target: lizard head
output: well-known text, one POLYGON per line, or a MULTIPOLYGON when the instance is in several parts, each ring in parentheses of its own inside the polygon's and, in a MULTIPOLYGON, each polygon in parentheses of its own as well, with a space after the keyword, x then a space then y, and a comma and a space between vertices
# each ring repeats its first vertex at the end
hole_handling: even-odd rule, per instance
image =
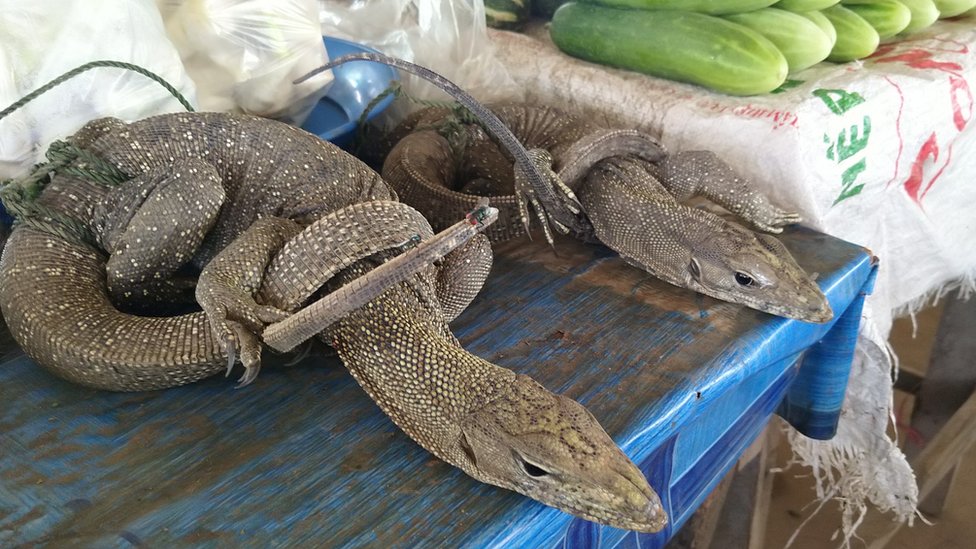
POLYGON ((689 288, 719 299, 741 303, 750 307, 781 316, 820 323, 829 321, 833 316, 829 302, 817 285, 795 261, 784 245, 773 236, 748 230, 730 222, 724 222, 722 230, 712 232, 690 246, 691 258, 687 266, 687 283, 689 288))
POLYGON ((574 515, 620 528, 645 532, 659 532, 669 521, 659 499, 640 471, 623 453, 595 419, 583 406, 568 398, 550 392, 528 377, 519 374, 501 394, 468 415, 461 425, 457 455, 461 456, 461 468, 476 479, 512 490, 574 515))

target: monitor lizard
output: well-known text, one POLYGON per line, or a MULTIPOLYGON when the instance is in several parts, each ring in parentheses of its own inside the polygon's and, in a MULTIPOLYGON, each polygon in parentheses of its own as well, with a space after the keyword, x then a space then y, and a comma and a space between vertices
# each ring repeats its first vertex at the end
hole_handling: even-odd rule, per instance
POLYGON ((500 211, 499 221, 485 231, 495 241, 525 235, 533 210, 551 242, 548 226, 605 244, 630 263, 667 282, 714 297, 777 315, 818 323, 831 321, 833 311, 821 290, 776 237, 752 230, 707 211, 680 203, 694 196, 706 197, 761 231, 779 233, 784 225, 799 222, 800 216, 777 207, 719 158, 709 151, 682 151, 669 154, 655 138, 635 130, 602 127, 584 118, 549 107, 526 105, 498 105, 491 109, 528 149, 534 163, 546 176, 549 189, 542 191, 525 180, 525 174, 478 120, 448 107, 430 107, 408 116, 397 128, 367 148, 366 159, 377 166, 382 161, 382 174, 405 202, 419 209, 436 229, 486 195, 500 211))
MULTIPOLYGON (((254 117, 212 113, 183 113, 158 116, 130 123, 108 118, 91 122, 70 139, 70 145, 85 152, 71 167, 116 170, 132 178, 114 188, 65 171, 56 173, 36 201, 35 220, 19 219, 0 258, 0 308, 13 336, 36 362, 70 381, 109 390, 142 391, 183 384, 224 371, 237 354, 248 367, 242 382, 252 381, 260 361, 259 329, 287 316, 294 286, 309 296, 318 290, 303 274, 332 272, 342 266, 330 285, 356 280, 411 235, 431 230, 395 202, 396 196, 377 173, 336 147, 296 128, 254 117), (187 295, 188 288, 203 311, 171 315, 159 308, 187 295), (352 238, 344 243, 359 250, 351 254, 337 237, 360 229, 386 235, 381 245, 352 238), (189 270, 202 269, 194 287, 181 277, 189 270), (70 238, 74 226, 91 238, 70 238)), ((485 238, 475 238, 446 261, 440 276, 430 267, 334 323, 321 333, 359 383, 404 432, 429 451, 481 481, 513 490, 570 513, 617 527, 646 532, 660 531, 668 521, 659 499, 642 474, 585 408, 527 378, 465 352, 450 332, 446 322, 474 295, 487 274, 491 254, 485 238)))

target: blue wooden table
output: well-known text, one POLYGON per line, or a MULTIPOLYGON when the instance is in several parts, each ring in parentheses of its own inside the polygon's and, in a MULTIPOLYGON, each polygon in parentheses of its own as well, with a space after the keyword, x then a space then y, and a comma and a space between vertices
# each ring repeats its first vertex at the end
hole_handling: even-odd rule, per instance
POLYGON ((659 547, 681 526, 777 410, 808 437, 828 438, 833 434, 848 375, 864 295, 871 289, 876 263, 865 249, 807 230, 793 230, 783 240, 828 294, 837 317, 830 325, 814 325, 774 317, 668 286, 625 264, 603 247, 562 240, 556 257, 540 242, 516 241, 499 246, 495 268, 483 293, 453 327, 466 348, 492 361, 528 375, 586 405, 643 471, 660 495, 672 521, 663 533, 641 536, 579 520, 511 492, 480 484, 432 457, 395 428, 334 358, 310 357, 295 367, 266 367, 256 383, 240 391, 222 377, 174 390, 136 394, 114 394, 77 387, 47 374, 24 357, 0 328, 0 547, 35 542, 54 545, 194 547, 345 546, 472 546, 538 547, 577 546, 659 547))

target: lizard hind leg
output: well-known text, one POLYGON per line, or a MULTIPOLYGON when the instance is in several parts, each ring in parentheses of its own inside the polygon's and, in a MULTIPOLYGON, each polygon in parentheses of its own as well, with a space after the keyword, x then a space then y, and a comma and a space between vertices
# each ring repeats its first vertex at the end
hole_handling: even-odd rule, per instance
POLYGON ((800 222, 801 218, 797 213, 784 210, 771 203, 765 195, 756 190, 753 184, 739 176, 729 165, 711 151, 683 151, 669 155, 661 164, 658 175, 661 182, 675 197, 679 202, 695 196, 703 196, 751 224, 757 229, 773 233, 781 232, 783 226, 800 222))
POLYGON ((189 300, 192 282, 178 280, 173 276, 190 261, 214 223, 225 196, 219 177, 211 165, 191 158, 178 164, 154 168, 112 190, 97 204, 93 227, 97 239, 110 256, 106 265, 107 286, 114 303, 123 310, 137 310, 141 307, 151 311, 154 306, 180 299, 181 295, 189 300))

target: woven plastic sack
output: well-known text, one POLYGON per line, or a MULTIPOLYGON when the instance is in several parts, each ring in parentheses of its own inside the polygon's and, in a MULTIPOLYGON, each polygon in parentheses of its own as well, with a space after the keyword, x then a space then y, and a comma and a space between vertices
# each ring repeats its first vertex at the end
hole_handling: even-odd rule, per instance
POLYGON ((299 85, 293 85, 292 81, 327 62, 328 58, 318 23, 318 7, 315 0, 156 0, 169 36, 178 49, 188 72, 196 83, 201 109, 209 111, 242 112, 300 124, 325 92, 325 87, 332 79, 331 71, 320 74, 299 85))
MULTIPOLYGON (((155 72, 194 102, 194 84, 186 73, 175 49, 166 36, 158 10, 152 0, 0 0, 0 101, 0 108, 4 108, 61 74, 93 60, 107 59, 128 62, 155 72)), ((50 142, 71 135, 91 119, 110 116, 130 121, 156 114, 185 110, 178 101, 157 83, 142 75, 115 68, 97 68, 82 74, 56 87, 0 121, 0 179, 20 176, 42 159, 50 142)))

